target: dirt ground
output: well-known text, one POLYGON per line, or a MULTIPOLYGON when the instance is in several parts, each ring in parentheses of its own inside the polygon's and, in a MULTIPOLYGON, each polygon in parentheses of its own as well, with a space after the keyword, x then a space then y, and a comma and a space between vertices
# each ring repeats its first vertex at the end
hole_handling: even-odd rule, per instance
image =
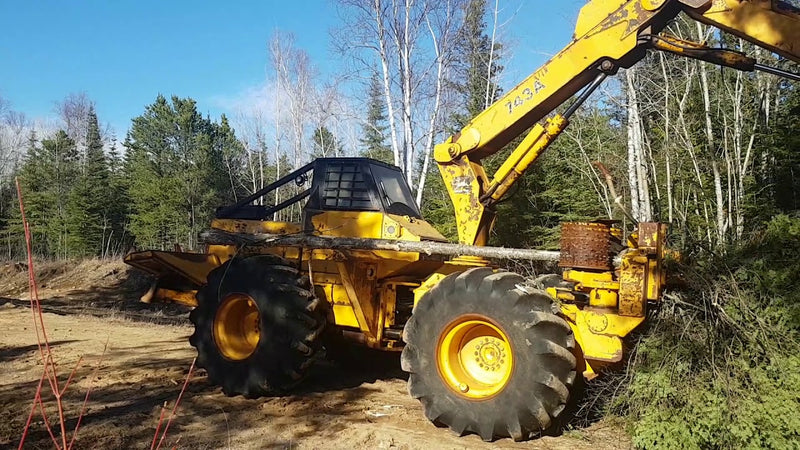
MULTIPOLYGON (((82 362, 65 396, 67 428, 74 428, 80 405, 89 385, 93 389, 78 437, 76 448, 147 448, 151 443, 163 404, 172 409, 195 354, 187 339, 192 331, 184 310, 150 306, 135 301, 147 284, 119 263, 90 262, 52 267, 45 264, 41 271, 43 304, 50 312, 43 315, 62 381, 80 357, 82 362)), ((294 395, 253 400, 224 397, 219 388, 209 385, 202 369, 193 374, 164 444, 170 448, 301 449, 305 448, 396 449, 524 448, 529 449, 605 449, 630 448, 630 441, 618 426, 601 421, 585 428, 521 443, 505 439, 486 444, 474 435, 458 437, 446 429, 436 428, 424 418, 420 404, 409 396, 397 354, 359 353, 364 364, 352 368, 324 362, 314 369, 302 387, 294 395)), ((0 344, 0 448, 17 447, 42 370, 30 309, 14 299, 26 298, 24 267, 0 267, 0 344)), ((40 415, 36 416, 25 448, 53 448, 40 415)), ((55 404, 48 394, 48 418, 55 419, 55 404)))

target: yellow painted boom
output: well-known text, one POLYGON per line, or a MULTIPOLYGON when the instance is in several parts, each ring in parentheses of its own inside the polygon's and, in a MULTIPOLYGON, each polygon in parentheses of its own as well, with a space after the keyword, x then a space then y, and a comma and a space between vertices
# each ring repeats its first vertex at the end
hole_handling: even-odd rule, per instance
POLYGON ((699 21, 716 26, 795 61, 800 61, 800 11, 783 2, 766 0, 595 0, 586 4, 580 11, 573 39, 567 46, 494 104, 478 115, 460 131, 435 148, 434 154, 455 208, 460 244, 486 245, 494 220, 493 206, 568 125, 568 116, 558 115, 539 123, 558 107, 593 82, 624 68, 632 66, 643 58, 648 48, 653 48, 653 37, 682 11, 699 21), (527 131, 527 136, 492 177, 486 174, 481 164, 482 159, 499 151, 511 141, 527 131))

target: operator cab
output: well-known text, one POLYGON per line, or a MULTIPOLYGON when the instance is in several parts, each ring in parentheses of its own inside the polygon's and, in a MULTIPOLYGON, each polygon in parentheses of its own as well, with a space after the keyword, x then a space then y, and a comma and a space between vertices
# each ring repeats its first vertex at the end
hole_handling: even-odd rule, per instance
POLYGON ((447 241, 445 237, 423 219, 400 168, 369 158, 319 158, 233 205, 217 209, 216 219, 241 219, 249 221, 259 221, 258 229, 291 229, 319 235, 370 238, 447 241), (306 199, 300 215, 295 215, 297 222, 276 222, 274 214, 306 199), (279 202, 274 205, 257 205, 277 198, 279 202), (275 191, 280 188, 280 195, 275 196, 275 191))
POLYGON ((316 213, 328 211, 380 212, 417 219, 421 219, 421 215, 401 170, 397 167, 369 158, 320 158, 289 174, 233 205, 219 208, 215 214, 218 219, 272 220, 276 212, 308 198, 303 210, 307 213, 316 213), (276 205, 257 205, 253 203, 260 198, 271 199, 275 190, 292 184, 295 194, 276 205))
POLYGON ((316 160, 310 196, 304 209, 322 211, 376 211, 420 219, 421 215, 403 175, 399 168, 368 158, 322 158, 316 160))

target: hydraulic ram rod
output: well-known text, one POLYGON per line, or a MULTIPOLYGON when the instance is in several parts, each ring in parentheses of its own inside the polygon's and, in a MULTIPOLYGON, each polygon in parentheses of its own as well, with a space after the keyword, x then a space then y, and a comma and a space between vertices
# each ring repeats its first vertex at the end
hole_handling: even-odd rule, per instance
POLYGON ((517 260, 559 261, 560 252, 544 250, 473 246, 427 241, 408 241, 381 239, 338 237, 326 237, 303 234, 282 235, 278 234, 260 234, 236 233, 215 229, 211 229, 201 233, 200 240, 206 244, 248 246, 261 246, 272 247, 279 246, 302 247, 314 249, 349 250, 375 250, 419 253, 428 255, 459 256, 472 256, 497 259, 517 260))
POLYGON ((774 67, 757 63, 754 65, 754 69, 788 79, 795 81, 800 81, 800 74, 795 73, 787 71, 774 67))

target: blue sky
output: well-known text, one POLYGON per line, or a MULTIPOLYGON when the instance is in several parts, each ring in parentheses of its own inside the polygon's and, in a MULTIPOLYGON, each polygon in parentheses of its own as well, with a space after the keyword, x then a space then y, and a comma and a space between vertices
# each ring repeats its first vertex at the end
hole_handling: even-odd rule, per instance
MULTIPOLYGON (((0 0, 0 95, 11 102, 13 108, 37 120, 52 116, 53 104, 73 92, 86 92, 96 103, 100 120, 111 125, 121 140, 132 118, 141 114, 159 93, 195 98, 200 110, 215 117, 226 111, 225 102, 265 82, 266 42, 271 33, 277 29, 294 33, 297 45, 305 50, 322 73, 335 73, 339 64, 330 47, 330 30, 339 24, 338 12, 332 0, 254 1, 233 2, 128 0, 110 1, 29 1, 0 0)), ((510 88, 568 42, 582 0, 500 0, 502 36, 514 53, 513 57, 505 60, 504 84, 510 88)))

